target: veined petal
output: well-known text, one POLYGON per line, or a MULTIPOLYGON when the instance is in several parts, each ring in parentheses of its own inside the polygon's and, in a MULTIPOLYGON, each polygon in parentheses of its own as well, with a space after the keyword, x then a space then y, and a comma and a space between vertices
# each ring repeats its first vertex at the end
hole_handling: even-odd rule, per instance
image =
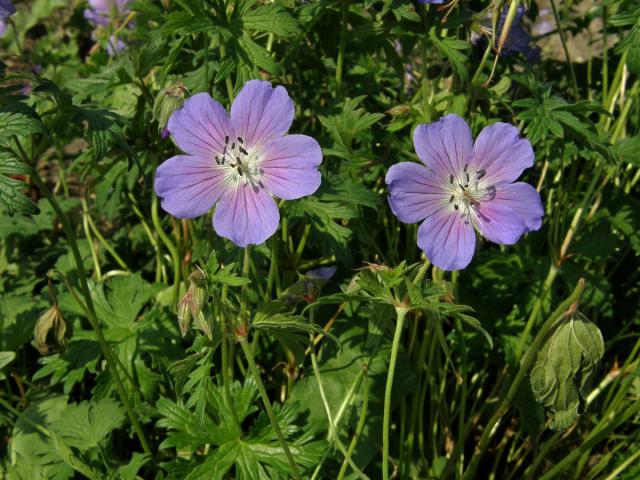
POLYGON ((469 264, 473 256, 475 248, 475 234, 471 222, 462 218, 457 210, 447 209, 439 211, 425 219, 418 229, 418 245, 424 252, 433 265, 447 271, 463 269, 469 264))
POLYGON ((223 107, 206 93, 201 93, 191 97, 184 103, 183 107, 172 114, 168 122, 168 128, 180 149, 189 154, 207 157, 212 159, 223 152, 225 145, 225 137, 233 138, 234 134, 232 126, 226 111, 223 107))
POLYGON ((421 164, 410 162, 403 162, 393 165, 388 171, 385 180, 388 186, 389 193, 388 200, 393 213, 404 223, 416 223, 426 218, 441 209, 446 209, 446 204, 450 195, 436 176, 421 164))
POLYGON ((421 124, 415 130, 413 136, 414 146, 417 154, 423 163, 441 177, 448 178, 453 174, 455 179, 460 177, 465 166, 470 162, 473 148, 473 140, 470 128, 464 120, 456 115, 450 114, 431 124, 421 124))
POLYGON ((478 228, 484 237, 493 242, 508 245, 516 243, 523 234, 540 228, 544 212, 539 194, 531 185, 519 182, 517 183, 499 185, 496 189, 496 195, 492 201, 482 202, 477 218, 478 228))
POLYGON ((182 155, 172 157, 160 165, 156 171, 154 183, 154 189, 157 196, 161 198, 161 204, 163 209, 178 218, 193 218, 205 214, 215 203, 225 190, 225 171, 208 158, 197 156, 187 156, 182 155))
POLYGON ((313 194, 321 184, 321 175, 317 168, 322 161, 322 152, 317 140, 305 135, 288 135, 278 139, 266 147, 263 153, 264 157, 258 167, 263 170, 262 180, 267 190, 279 198, 290 200, 313 194))
POLYGON ((267 191, 263 188, 255 188, 246 183, 240 183, 224 194, 217 205, 213 221, 214 228, 220 236, 227 238, 240 247, 244 247, 250 244, 261 244, 276 232, 279 222, 279 213, 276 203, 267 191))
POLYGON ((294 114, 294 105, 285 88, 280 86, 273 88, 269 82, 257 80, 253 80, 246 83, 233 102, 230 113, 232 122, 239 136, 243 138, 245 145, 253 146, 259 143, 266 144, 283 136, 291 126, 294 114))
POLYGON ((479 134, 473 147, 473 155, 471 163, 472 168, 476 171, 485 170, 486 174, 482 181, 486 185, 496 185, 502 183, 510 183, 517 179, 525 169, 531 167, 534 161, 534 152, 528 140, 521 138, 518 129, 512 125, 498 122, 484 128, 479 134))

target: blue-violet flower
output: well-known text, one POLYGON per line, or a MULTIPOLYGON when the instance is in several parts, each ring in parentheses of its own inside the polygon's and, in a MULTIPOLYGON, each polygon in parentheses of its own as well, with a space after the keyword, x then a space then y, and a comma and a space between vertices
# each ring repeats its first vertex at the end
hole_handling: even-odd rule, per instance
POLYGON ((0 0, 0 36, 4 35, 7 25, 6 20, 17 11, 15 7, 10 0, 0 0))
POLYGON ((279 222, 279 211, 273 196, 289 200, 313 194, 320 185, 321 177, 318 167, 322 161, 321 149, 316 139, 303 135, 285 135, 292 124, 295 106, 284 87, 273 88, 269 82, 253 80, 246 83, 232 104, 229 116, 223 107, 206 93, 200 93, 188 99, 182 108, 173 113, 168 122, 168 129, 177 144, 187 155, 174 156, 157 168, 154 186, 156 194, 161 197, 163 209, 179 218, 191 218, 203 215, 217 203, 212 225, 216 232, 241 247, 262 243, 276 232, 279 222))
POLYGON ((530 142, 520 137, 517 127, 504 123, 495 123, 484 128, 474 143, 470 129, 463 119, 455 115, 447 115, 435 123, 419 125, 414 131, 413 138, 416 153, 424 165, 412 162, 399 163, 390 168, 386 177, 389 193, 389 201, 392 211, 404 223, 414 223, 423 221, 418 230, 418 245, 434 265, 445 270, 457 270, 466 267, 471 261, 475 248, 475 230, 492 242, 509 245, 516 243, 523 234, 540 228, 544 212, 538 192, 528 184, 515 181, 525 169, 533 165, 534 155, 530 142))

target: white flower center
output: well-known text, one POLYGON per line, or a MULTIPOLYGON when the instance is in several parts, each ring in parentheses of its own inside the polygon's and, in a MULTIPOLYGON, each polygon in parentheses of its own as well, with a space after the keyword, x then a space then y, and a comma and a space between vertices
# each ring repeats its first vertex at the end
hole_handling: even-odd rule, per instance
POLYGON ((231 139, 227 135, 225 138, 225 146, 221 155, 215 156, 216 164, 227 168, 225 177, 225 181, 237 185, 242 183, 250 185, 256 192, 261 188, 265 188, 261 180, 264 173, 263 169, 259 168, 261 161, 261 155, 259 151, 255 146, 247 150, 244 145, 244 141, 242 137, 231 139))
POLYGON ((478 215, 482 215, 480 211, 481 203, 493 200, 496 194, 496 190, 495 186, 486 184, 486 181, 481 181, 486 174, 486 170, 482 169, 475 171, 470 169, 467 163, 463 170, 458 176, 450 175, 447 190, 450 195, 448 200, 449 208, 459 212, 460 216, 464 219, 466 224, 470 221, 475 225, 475 220, 478 215))

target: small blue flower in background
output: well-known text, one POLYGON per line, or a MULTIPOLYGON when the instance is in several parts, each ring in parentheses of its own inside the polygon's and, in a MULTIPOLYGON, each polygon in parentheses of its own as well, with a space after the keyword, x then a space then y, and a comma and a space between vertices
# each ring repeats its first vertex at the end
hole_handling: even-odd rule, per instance
POLYGON ((230 114, 206 93, 200 93, 188 99, 180 110, 175 111, 169 119, 168 130, 177 144, 186 154, 172 157, 159 166, 156 172, 154 188, 164 210, 179 218, 194 218, 205 214, 217 203, 212 225, 216 232, 241 247, 262 243, 276 232, 279 222, 279 212, 274 197, 290 200, 313 194, 320 187, 321 177, 318 167, 322 161, 322 152, 317 140, 305 135, 285 135, 290 128, 294 115, 294 105, 285 88, 280 86, 273 88, 269 82, 253 80, 246 83, 232 104, 230 114))
MULTIPOLYGON (((540 51, 539 47, 530 48, 530 44, 532 40, 531 37, 521 24, 522 19, 526 13, 525 7, 519 4, 510 30, 502 49, 500 53, 501 56, 507 56, 516 53, 523 53, 529 62, 538 62, 540 51)), ((496 38, 500 38, 508 13, 508 8, 504 8, 500 16, 497 27, 497 33, 496 38)))
MULTIPOLYGON (((89 8, 84 10, 84 17, 96 27, 106 27, 112 24, 117 24, 124 21, 130 10, 128 6, 131 0, 89 0, 89 8)), ((126 47, 126 43, 112 34, 107 41, 107 52, 111 57, 123 51, 126 47)), ((92 38, 94 41, 98 38, 93 33, 92 38)), ((134 26, 129 23, 128 27, 134 26)))
MULTIPOLYGON (((500 53, 501 57, 509 56, 518 53, 522 53, 526 57, 528 61, 534 63, 540 60, 540 47, 530 47, 532 39, 521 23, 527 10, 521 5, 517 7, 515 16, 508 35, 500 53)), ((491 15, 490 14, 480 21, 482 34, 476 32, 472 32, 471 37, 471 43, 476 46, 482 48, 486 48, 486 40, 485 35, 490 35, 491 31, 491 15)), ((504 7, 496 26, 496 33, 495 37, 496 43, 501 36, 508 13, 508 7, 504 7)))
POLYGON ((0 0, 0 37, 5 33, 7 25, 6 22, 7 19, 17 11, 15 7, 10 0, 0 0))
POLYGON ((424 4, 443 4, 444 2, 444 0, 419 0, 419 3, 424 4))
POLYGON ((524 233, 540 229, 544 212, 538 192, 528 184, 515 181, 525 169, 533 165, 534 155, 530 142, 520 137, 517 127, 504 123, 495 123, 483 129, 474 143, 470 129, 463 119, 455 115, 447 115, 435 123, 419 125, 414 132, 413 138, 416 152, 422 163, 404 162, 391 166, 386 177, 390 207, 399 220, 406 223, 422 222, 418 230, 418 245, 434 265, 445 270, 458 270, 466 267, 473 257, 476 239, 475 230, 494 243, 510 245, 516 243, 524 233))

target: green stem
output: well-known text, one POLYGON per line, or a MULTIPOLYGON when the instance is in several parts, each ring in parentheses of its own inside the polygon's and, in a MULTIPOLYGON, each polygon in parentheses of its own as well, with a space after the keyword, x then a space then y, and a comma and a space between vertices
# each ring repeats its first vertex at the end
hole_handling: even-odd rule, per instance
POLYGON ((383 449, 382 468, 383 480, 389 480, 389 436, 390 420, 391 398, 392 389, 395 370, 404 320, 408 310, 404 308, 396 307, 397 319, 395 331, 393 340, 390 360, 385 389, 383 421, 383 449))
POLYGON ((557 27, 560 38, 567 63, 569 68, 575 97, 577 98, 579 97, 579 93, 577 81, 574 69, 571 60, 569 52, 566 44, 566 40, 563 29, 561 26, 555 2, 555 0, 550 0, 552 10, 557 27))
POLYGON ((93 232, 96 237, 99 241, 110 254, 122 269, 126 271, 130 272, 131 270, 126 263, 106 240, 99 231, 92 218, 89 213, 88 206, 86 200, 82 197, 82 206, 86 216, 87 221, 93 232))
POLYGON ((578 301, 585 287, 585 283, 584 279, 580 279, 572 294, 564 301, 556 309, 543 325, 523 357, 520 367, 506 394, 503 398, 500 404, 485 427, 482 435, 469 465, 461 480, 469 480, 476 477, 476 471, 483 454, 485 451, 492 435, 499 422, 507 412, 521 384, 529 370, 535 360, 536 356, 548 334, 554 330, 564 319, 566 312, 571 308, 574 303, 578 301))
POLYGON ((363 390, 363 399, 359 418, 354 435, 347 451, 347 454, 343 462, 337 478, 337 480, 342 480, 347 470, 347 466, 351 463, 351 459, 361 434, 364 428, 368 409, 369 390, 368 387, 368 368, 365 364, 363 367, 364 372, 363 375, 363 382, 362 386, 363 390))
POLYGON ((239 336, 238 340, 244 353, 248 366, 255 381, 260 395, 268 415, 271 424, 282 448, 286 455, 294 477, 298 480, 302 480, 294 459, 278 423, 265 388, 260 376, 253 354, 245 336, 239 336))
POLYGON ((343 71, 344 57, 346 45, 347 18, 348 4, 348 0, 342 0, 341 5, 341 25, 339 49, 336 64, 336 74, 335 78, 336 82, 336 96, 338 97, 342 95, 342 83, 343 71))
POLYGON ((101 350, 107 361, 108 367, 118 393, 145 453, 151 453, 151 449, 142 428, 134 411, 116 367, 116 359, 104 336, 96 314, 83 265, 82 258, 79 251, 75 234, 67 218, 55 197, 44 183, 35 170, 32 174, 33 182, 44 195, 54 210, 63 227, 68 243, 73 255, 76 265, 81 288, 86 303, 89 321, 94 331, 101 350))
POLYGON ((174 280, 173 303, 178 301, 181 277, 180 258, 176 247, 164 231, 161 224, 158 213, 158 200, 154 193, 152 200, 152 209, 151 207, 152 221, 156 232, 168 250, 172 259, 174 274, 174 280))

